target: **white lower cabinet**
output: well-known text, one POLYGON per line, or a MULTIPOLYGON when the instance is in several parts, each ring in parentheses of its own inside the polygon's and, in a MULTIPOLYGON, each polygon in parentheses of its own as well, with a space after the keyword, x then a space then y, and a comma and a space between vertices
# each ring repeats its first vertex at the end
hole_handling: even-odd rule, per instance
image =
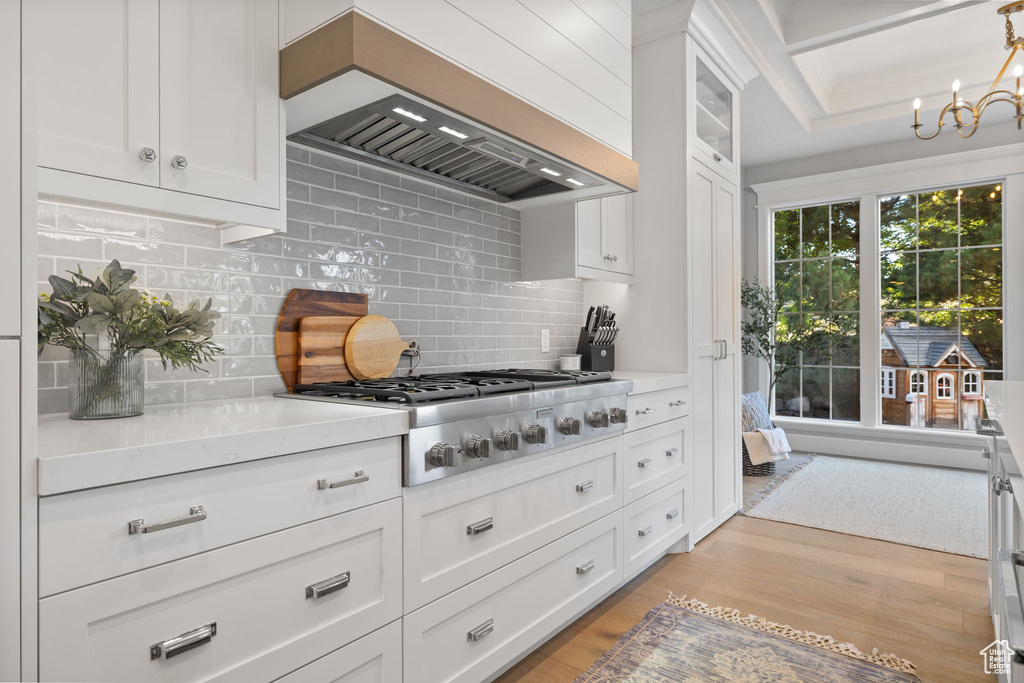
POLYGON ((623 578, 622 555, 622 521, 619 513, 612 513, 405 616, 404 622, 404 666, 407 680, 428 683, 456 682, 475 683, 485 680, 620 584, 623 578))
POLYGON ((624 503, 630 503, 693 471, 690 456, 686 451, 686 431, 690 422, 686 417, 627 433, 624 438, 624 503))
POLYGON ((397 620, 279 679, 274 683, 402 683, 402 620, 397 620))
POLYGON ((622 508, 621 459, 622 437, 616 437, 503 468, 498 468, 437 485, 426 485, 406 490, 404 516, 405 607, 407 612, 458 588, 598 518, 622 508))
POLYGON ((629 577, 638 572, 663 554, 672 545, 683 539, 691 531, 687 511, 690 477, 684 477, 623 508, 624 560, 625 577, 629 577))
POLYGON ((245 682, 273 680, 401 616, 401 500, 384 502, 40 600, 40 680, 180 683, 204 681, 245 682))

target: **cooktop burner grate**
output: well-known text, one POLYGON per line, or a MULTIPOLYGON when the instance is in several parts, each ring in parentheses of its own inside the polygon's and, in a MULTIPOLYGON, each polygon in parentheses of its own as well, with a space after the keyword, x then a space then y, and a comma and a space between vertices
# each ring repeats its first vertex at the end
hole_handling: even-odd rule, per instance
POLYGON ((479 395, 478 390, 472 386, 455 382, 435 381, 423 381, 416 378, 389 379, 301 384, 293 386, 293 393, 314 396, 360 399, 370 401, 386 401, 402 403, 414 403, 475 397, 479 395))

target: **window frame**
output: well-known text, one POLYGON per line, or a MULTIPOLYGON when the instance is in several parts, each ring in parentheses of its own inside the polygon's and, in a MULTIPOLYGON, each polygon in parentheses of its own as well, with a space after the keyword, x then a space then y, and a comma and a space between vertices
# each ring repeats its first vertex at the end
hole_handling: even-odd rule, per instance
POLYGON ((954 400, 956 397, 957 383, 955 375, 949 372, 941 372, 936 377, 936 387, 935 396, 936 400, 954 400), (942 384, 943 380, 948 380, 949 385, 946 389, 949 395, 944 395, 942 384))
POLYGON ((975 397, 981 395, 982 377, 982 372, 975 370, 963 371, 963 375, 961 385, 961 395, 967 397, 975 397), (974 391, 968 391, 968 378, 973 378, 974 391))
POLYGON ((929 396, 929 386, 928 384, 929 374, 927 370, 917 368, 911 369, 908 373, 908 395, 925 396, 929 396), (915 376, 921 376, 920 387, 921 391, 914 391, 915 380, 915 376))
POLYGON ((896 398, 896 369, 883 367, 881 371, 881 398, 896 398))

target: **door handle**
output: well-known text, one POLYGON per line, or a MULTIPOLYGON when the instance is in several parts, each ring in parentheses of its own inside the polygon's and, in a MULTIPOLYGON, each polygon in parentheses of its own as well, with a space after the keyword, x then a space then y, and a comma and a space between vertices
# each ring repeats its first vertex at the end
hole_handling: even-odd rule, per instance
POLYGON ((648 467, 651 463, 652 462, 650 458, 644 458, 644 459, 637 461, 637 466, 640 468, 644 468, 648 467))
POLYGON ((467 641, 472 642, 476 642, 482 639, 494 631, 493 619, 490 619, 467 633, 467 641))
POLYGON ((347 587, 350 582, 350 572, 344 572, 344 573, 334 576, 306 587, 305 592, 306 599, 317 599, 347 587))
POLYGON ((638 535, 642 537, 646 536, 652 533, 653 531, 652 525, 648 524, 642 527, 638 531, 638 535))
POLYGON ((673 448, 666 450, 665 454, 667 457, 671 457, 678 453, 678 449, 677 447, 673 447, 673 448))
POLYGON ((575 485, 575 490, 580 493, 584 493, 589 491, 593 489, 595 485, 593 480, 586 480, 575 485))
POLYGON ((593 559, 591 559, 576 567, 576 573, 579 575, 584 575, 588 573, 594 569, 595 564, 593 559))
POLYGON ((666 519, 671 520, 678 516, 679 512, 678 508, 673 508, 673 509, 666 513, 666 519))
POLYGON ((198 505, 190 508, 190 512, 187 516, 162 522, 146 525, 143 519, 137 519, 129 521, 128 526, 128 531, 129 535, 142 533, 145 534, 189 524, 201 522, 207 518, 208 514, 202 505, 198 505))
POLYGON ((471 524, 466 527, 467 531, 467 535, 477 535, 493 528, 493 517, 489 517, 485 519, 471 524))
POLYGON ((318 490, 340 488, 364 482, 369 481, 369 476, 365 474, 363 470, 359 470, 354 473, 354 478, 329 483, 326 478, 321 478, 317 480, 317 486, 318 490))
POLYGON ((217 633, 217 622, 213 622, 150 646, 150 654, 151 660, 160 659, 168 659, 210 642, 217 633))

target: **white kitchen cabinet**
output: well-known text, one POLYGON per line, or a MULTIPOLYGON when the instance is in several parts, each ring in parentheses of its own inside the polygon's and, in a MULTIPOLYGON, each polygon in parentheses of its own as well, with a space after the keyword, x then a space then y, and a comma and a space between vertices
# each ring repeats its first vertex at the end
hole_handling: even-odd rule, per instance
POLYGON ((633 242, 633 194, 625 194, 601 198, 527 209, 522 212, 522 240, 523 256, 522 275, 525 280, 539 280, 575 278, 631 283, 634 275, 633 242))
POLYGON ((691 52, 690 75, 689 82, 693 84, 693 92, 690 100, 694 130, 693 143, 695 155, 718 172, 731 178, 736 176, 737 166, 736 152, 738 148, 737 136, 739 111, 736 105, 737 90, 707 54, 697 47, 691 52))
POLYGON ((625 578, 632 577, 652 562, 663 555, 665 551, 691 533, 691 522, 688 517, 688 499, 693 483, 689 477, 683 477, 630 504, 623 508, 624 568, 625 578))
POLYGON ((402 683, 402 620, 397 620, 279 679, 274 683, 402 683))
POLYGON ((159 155, 160 144, 159 79, 160 35, 159 0, 100 0, 81 3, 76 0, 40 0, 34 3, 43 20, 47 37, 36 52, 38 79, 37 95, 38 165, 132 183, 156 186, 160 184, 159 155))
POLYGON ((495 673, 619 585, 623 578, 622 554, 623 540, 621 512, 616 511, 405 616, 404 620, 404 665, 407 681, 438 683, 475 683, 490 679, 495 673))
POLYGON ((690 474, 692 467, 691 459, 686 447, 689 421, 686 417, 647 428, 629 432, 624 438, 624 474, 623 478, 624 494, 624 503, 629 504, 673 481, 690 474))
POLYGON ((48 681, 157 681, 164 683, 213 680, 245 682, 278 678, 401 616, 401 501, 397 499, 378 504, 46 598, 40 601, 40 679, 48 681), (175 637, 195 634, 193 647, 175 637))
POLYGON ((32 5, 47 33, 37 39, 40 192, 209 220, 217 224, 237 223, 275 230, 283 228, 283 117, 278 95, 278 10, 276 0, 225 0, 211 3, 198 0, 101 0, 85 3, 68 0, 42 0, 32 5))
POLYGON ((695 286, 691 300, 694 352, 694 394, 702 397, 693 405, 694 527, 696 543, 738 511, 741 501, 740 435, 739 286, 739 238, 738 197, 735 185, 694 159, 691 186, 692 281, 695 286))

